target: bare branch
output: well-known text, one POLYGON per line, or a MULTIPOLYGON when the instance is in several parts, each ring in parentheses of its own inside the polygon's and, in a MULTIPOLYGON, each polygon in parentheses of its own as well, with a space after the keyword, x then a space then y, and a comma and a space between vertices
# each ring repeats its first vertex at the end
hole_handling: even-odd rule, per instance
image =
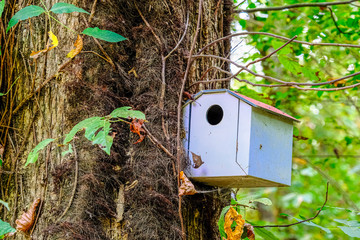
POLYGON ((312 2, 306 3, 301 3, 290 5, 281 6, 275 7, 257 8, 249 9, 244 9, 234 10, 235 13, 239 13, 243 12, 248 13, 252 13, 261 11, 265 12, 272 11, 280 11, 286 9, 298 8, 307 7, 325 7, 335 5, 342 5, 349 4, 360 0, 351 0, 349 1, 327 2, 316 2, 310 3, 312 2))
POLYGON ((176 49, 180 46, 181 43, 184 39, 186 35, 188 27, 189 19, 189 13, 187 13, 187 18, 184 32, 181 38, 178 42, 176 46, 170 51, 168 55, 165 56, 165 60, 169 57, 170 57, 173 52, 177 50, 176 49))
MULTIPOLYGON (((352 88, 360 85, 360 83, 357 83, 349 86, 336 88, 303 88, 298 86, 320 86, 329 84, 342 80, 359 75, 360 75, 360 71, 340 78, 329 81, 317 83, 305 83, 289 82, 281 80, 280 79, 265 75, 263 75, 256 73, 245 66, 243 66, 229 59, 214 55, 193 55, 192 58, 197 58, 206 57, 219 59, 233 64, 237 67, 241 68, 246 71, 255 76, 258 77, 269 80, 270 81, 281 83, 281 85, 288 86, 292 86, 301 90, 305 90, 324 91, 331 91, 342 90, 352 88)), ((221 81, 225 81, 222 78, 221 81)))
POLYGON ((314 219, 318 216, 325 206, 328 200, 328 194, 329 186, 329 182, 327 182, 327 186, 325 198, 325 201, 322 206, 318 211, 315 216, 301 221, 299 221, 295 223, 283 225, 272 225, 256 226, 252 226, 255 228, 259 228, 276 227, 288 227, 299 224, 310 221, 314 219))
MULTIPOLYGON (((245 35, 264 35, 276 38, 281 40, 288 41, 291 39, 289 38, 270 33, 264 32, 239 32, 241 33, 237 33, 226 36, 213 41, 205 46, 201 49, 199 51, 197 54, 198 55, 202 52, 207 48, 221 41, 226 40, 233 37, 245 35)), ((293 42, 305 45, 312 46, 326 46, 343 47, 360 48, 360 45, 349 44, 331 43, 310 43, 310 42, 294 40, 293 42)))

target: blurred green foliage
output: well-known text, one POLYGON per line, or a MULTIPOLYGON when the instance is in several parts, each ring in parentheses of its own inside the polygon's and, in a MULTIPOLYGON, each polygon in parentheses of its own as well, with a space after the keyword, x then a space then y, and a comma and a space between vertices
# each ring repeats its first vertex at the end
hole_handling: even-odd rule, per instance
MULTIPOLYGON (((246 190, 242 188, 237 194, 238 200, 250 194, 269 198, 274 202, 272 206, 259 206, 259 211, 246 209, 246 219, 256 225, 275 224, 286 224, 314 216, 325 201, 326 182, 330 182, 329 199, 325 208, 313 222, 316 226, 301 224, 285 228, 266 228, 279 239, 360 239, 359 219, 360 193, 360 99, 359 88, 340 91, 303 91, 289 87, 276 88, 252 87, 243 83, 234 83, 233 88, 248 96, 273 105, 300 120, 294 130, 294 141, 292 186, 288 188, 266 188, 246 190)), ((349 4, 327 7, 309 7, 288 9, 276 11, 237 14, 236 19, 237 26, 241 26, 243 31, 267 32, 290 38, 298 34, 297 40, 311 42, 315 41, 320 42, 359 44, 360 3, 349 4)), ((292 43, 277 54, 266 60, 254 68, 256 72, 288 81, 315 83, 339 78, 360 71, 360 54, 358 48, 308 46, 292 43)), ((245 55, 239 60, 245 63, 266 55, 286 43, 268 36, 252 35, 242 38, 247 40, 247 44, 254 47, 253 53, 245 55)), ((248 0, 237 6, 238 9, 279 6, 300 3, 295 0, 274 0, 268 1, 248 0)), ((360 76, 355 76, 348 81, 320 87, 327 88, 345 86, 359 82, 360 76)), ((239 76, 255 83, 270 84, 270 82, 243 72, 239 76)), ((323 1, 306 1, 310 2, 325 2, 323 1)), ((262 237, 257 234, 257 239, 262 237)))

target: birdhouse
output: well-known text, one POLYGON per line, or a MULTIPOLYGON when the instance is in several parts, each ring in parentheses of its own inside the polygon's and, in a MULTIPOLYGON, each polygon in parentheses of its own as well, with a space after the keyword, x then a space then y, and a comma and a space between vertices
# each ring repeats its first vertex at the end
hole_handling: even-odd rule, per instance
POLYGON ((185 132, 184 147, 191 164, 185 171, 191 179, 213 186, 226 187, 241 187, 245 188, 258 187, 275 187, 291 185, 292 153, 293 123, 298 120, 273 107, 240 94, 229 90, 223 89, 219 90, 208 90, 202 91, 195 95, 194 100, 188 101, 185 105, 183 115, 185 132))

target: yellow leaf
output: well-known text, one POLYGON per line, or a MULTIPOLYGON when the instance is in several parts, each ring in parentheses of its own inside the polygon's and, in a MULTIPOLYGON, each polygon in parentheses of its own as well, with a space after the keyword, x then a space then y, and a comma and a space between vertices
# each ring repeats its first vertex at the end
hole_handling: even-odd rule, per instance
POLYGON ((226 212, 224 226, 224 230, 227 235, 227 240, 240 240, 242 235, 245 222, 245 221, 240 214, 239 215, 235 209, 231 207, 227 213, 226 212), (234 221, 236 222, 236 225, 234 231, 231 227, 234 221))
POLYGON ((50 31, 48 32, 50 40, 52 41, 52 46, 47 50, 50 50, 58 46, 58 40, 56 36, 57 35, 54 35, 52 31, 50 31))
POLYGON ((70 51, 67 55, 68 58, 73 58, 82 51, 83 45, 83 41, 80 35, 79 36, 78 34, 77 39, 74 44, 75 48, 70 51))

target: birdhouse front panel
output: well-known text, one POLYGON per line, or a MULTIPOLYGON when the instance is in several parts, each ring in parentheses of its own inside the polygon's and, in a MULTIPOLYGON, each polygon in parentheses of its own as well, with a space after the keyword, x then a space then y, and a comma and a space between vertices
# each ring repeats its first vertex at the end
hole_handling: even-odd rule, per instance
POLYGON ((189 101, 184 107, 184 125, 185 133, 184 145, 186 153, 190 161, 190 165, 186 171, 188 176, 197 181, 214 186, 237 187, 253 187, 284 186, 291 185, 292 139, 293 123, 295 119, 275 108, 229 90, 203 90, 195 96, 195 101, 189 101))

